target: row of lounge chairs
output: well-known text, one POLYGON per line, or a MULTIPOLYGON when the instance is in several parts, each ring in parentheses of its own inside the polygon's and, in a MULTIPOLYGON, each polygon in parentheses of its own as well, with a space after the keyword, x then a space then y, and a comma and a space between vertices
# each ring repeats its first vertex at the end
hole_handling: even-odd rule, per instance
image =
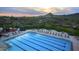
POLYGON ((8 37, 12 35, 16 35, 21 32, 20 31, 19 29, 10 29, 12 30, 8 29, 9 30, 4 29, 6 30, 0 30, 0 37, 8 37))
POLYGON ((50 35, 57 36, 63 38, 69 38, 70 34, 69 36, 66 32, 59 32, 55 30, 51 30, 41 29, 36 29, 31 31, 42 33, 50 35))

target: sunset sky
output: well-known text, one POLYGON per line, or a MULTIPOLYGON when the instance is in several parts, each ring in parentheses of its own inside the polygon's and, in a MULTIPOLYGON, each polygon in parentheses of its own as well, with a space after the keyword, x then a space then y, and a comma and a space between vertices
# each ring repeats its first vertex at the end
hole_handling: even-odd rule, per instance
POLYGON ((70 14, 75 13, 79 13, 79 8, 77 7, 50 7, 48 8, 44 7, 46 8, 42 7, 0 7, 0 16, 35 16, 42 15, 46 14, 50 12, 57 15, 70 14))

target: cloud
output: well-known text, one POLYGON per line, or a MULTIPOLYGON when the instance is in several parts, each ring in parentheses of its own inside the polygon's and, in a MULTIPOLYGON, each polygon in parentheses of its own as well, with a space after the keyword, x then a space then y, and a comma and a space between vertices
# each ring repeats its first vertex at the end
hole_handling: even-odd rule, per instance
POLYGON ((50 12, 54 14, 60 15, 67 14, 75 13, 79 12, 79 8, 77 7, 48 7, 50 8, 46 7, 0 7, 0 17, 2 15, 6 16, 4 15, 8 15, 11 16, 9 15, 14 16, 33 16, 46 14, 50 12))
POLYGON ((67 8, 63 7, 64 8, 60 8, 57 10, 58 11, 53 14, 60 15, 66 15, 75 13, 79 13, 79 7, 65 7, 67 8))
POLYGON ((0 16, 15 16, 18 17, 27 16, 31 17, 29 16, 38 16, 36 15, 28 14, 24 14, 12 13, 0 13, 0 16))
POLYGON ((32 9, 31 7, 31 9, 26 7, 27 8, 24 8, 20 7, 22 8, 16 7, 18 8, 14 7, 0 7, 0 13, 4 13, 2 14, 7 13, 8 16, 8 13, 11 14, 9 13, 13 14, 11 13, 15 14, 13 13, 18 14, 25 14, 38 15, 45 13, 43 12, 37 11, 32 9))

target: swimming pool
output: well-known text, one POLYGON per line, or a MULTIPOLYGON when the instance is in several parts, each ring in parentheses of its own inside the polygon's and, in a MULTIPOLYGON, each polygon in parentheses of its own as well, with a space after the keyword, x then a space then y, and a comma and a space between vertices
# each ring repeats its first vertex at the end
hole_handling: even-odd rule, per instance
POLYGON ((12 47, 8 48, 8 51, 68 51, 72 50, 71 46, 71 42, 70 41, 58 38, 46 35, 39 34, 34 32, 28 32, 22 35, 11 39, 7 41, 6 42, 12 47))

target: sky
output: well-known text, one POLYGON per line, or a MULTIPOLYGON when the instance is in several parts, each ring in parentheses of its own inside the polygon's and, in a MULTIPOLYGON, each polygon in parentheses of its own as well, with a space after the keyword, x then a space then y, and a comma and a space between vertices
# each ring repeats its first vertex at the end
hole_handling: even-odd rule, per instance
POLYGON ((59 15, 64 15, 76 13, 79 13, 79 7, 0 7, 0 16, 35 16, 44 15, 51 12, 52 14, 59 15))

